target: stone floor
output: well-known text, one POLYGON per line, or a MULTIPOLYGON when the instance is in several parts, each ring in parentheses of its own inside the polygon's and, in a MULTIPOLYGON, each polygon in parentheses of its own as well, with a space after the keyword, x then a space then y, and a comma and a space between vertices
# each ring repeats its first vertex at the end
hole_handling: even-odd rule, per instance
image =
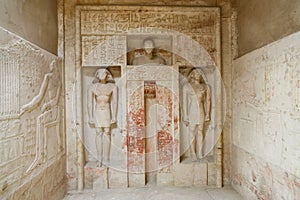
POLYGON ((142 188, 116 189, 111 189, 96 193, 91 191, 87 191, 83 193, 68 193, 64 200, 110 200, 163 200, 241 200, 243 199, 237 192, 232 189, 227 187, 220 189, 211 188, 187 187, 144 187, 142 188))

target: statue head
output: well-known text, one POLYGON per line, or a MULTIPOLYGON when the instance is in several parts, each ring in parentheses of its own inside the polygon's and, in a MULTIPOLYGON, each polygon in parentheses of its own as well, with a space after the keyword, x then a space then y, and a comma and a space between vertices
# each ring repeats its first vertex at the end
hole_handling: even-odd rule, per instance
POLYGON ((101 68, 97 70, 95 74, 95 80, 94 78, 93 83, 95 83, 101 81, 111 81, 109 82, 113 81, 113 79, 112 75, 109 70, 108 70, 104 68, 101 68))
POLYGON ((203 72, 202 71, 195 68, 196 69, 194 69, 190 72, 188 76, 188 80, 191 82, 206 83, 205 77, 206 78, 203 72))
POLYGON ((57 58, 53 60, 49 66, 50 70, 50 72, 54 72, 54 70, 58 70, 58 67, 61 66, 62 60, 61 58, 57 58))
POLYGON ((52 61, 49 67, 50 67, 50 72, 53 72, 56 67, 57 67, 58 63, 57 64, 58 61, 56 59, 52 61))
POLYGON ((147 54, 151 54, 153 51, 155 47, 155 44, 153 40, 149 38, 145 39, 143 42, 143 46, 146 53, 147 54))

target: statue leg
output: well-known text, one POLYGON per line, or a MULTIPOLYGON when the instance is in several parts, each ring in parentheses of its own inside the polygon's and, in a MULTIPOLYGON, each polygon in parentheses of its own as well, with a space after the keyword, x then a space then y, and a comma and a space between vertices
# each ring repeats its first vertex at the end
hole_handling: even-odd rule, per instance
POLYGON ((190 146, 189 150, 190 158, 193 160, 191 161, 196 161, 197 159, 195 149, 196 151, 196 143, 195 136, 197 129, 197 125, 191 124, 189 126, 189 138, 190 146))
POLYGON ((198 159, 201 159, 203 156, 203 124, 199 124, 197 127, 195 139, 196 141, 196 155, 198 159))
POLYGON ((42 114, 37 118, 36 131, 36 151, 35 158, 29 167, 26 171, 26 173, 28 173, 41 163, 41 162, 43 159, 44 153, 43 155, 43 150, 44 146, 43 143, 44 121, 44 114, 42 114))
POLYGON ((110 153, 111 141, 110 128, 108 127, 109 128, 104 128, 104 134, 105 132, 103 139, 103 145, 104 147, 103 149, 104 153, 103 151, 104 162, 107 166, 108 165, 110 158, 110 153))
POLYGON ((96 128, 96 142, 97 154, 98 164, 97 166, 101 167, 102 165, 103 155, 102 157, 103 153, 103 135, 102 128, 96 128))

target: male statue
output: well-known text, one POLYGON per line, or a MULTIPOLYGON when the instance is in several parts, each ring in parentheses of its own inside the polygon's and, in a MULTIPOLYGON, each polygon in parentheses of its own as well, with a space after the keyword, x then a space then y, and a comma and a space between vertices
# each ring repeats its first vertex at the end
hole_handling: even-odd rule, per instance
POLYGON ((205 121, 210 121, 210 114, 211 98, 210 89, 208 85, 204 81, 203 77, 197 69, 193 69, 188 76, 188 82, 183 87, 183 122, 188 128, 190 139, 187 141, 192 142, 190 148, 189 147, 191 159, 195 161, 203 157, 204 155, 203 141, 204 135, 204 125, 205 121))
POLYGON ((110 72, 106 69, 100 69, 96 70, 95 79, 92 84, 88 90, 88 109, 89 123, 95 125, 96 131, 96 144, 98 160, 99 161, 98 166, 100 167, 104 164, 108 164, 110 157, 110 147, 111 139, 110 132, 111 124, 116 123, 117 99, 117 86, 113 82, 113 78, 110 72))
POLYGON ((145 55, 139 56, 134 58, 133 61, 133 65, 137 65, 152 64, 166 65, 166 63, 165 59, 158 55, 156 55, 155 50, 155 45, 153 40, 149 38, 143 41, 143 46, 145 55))

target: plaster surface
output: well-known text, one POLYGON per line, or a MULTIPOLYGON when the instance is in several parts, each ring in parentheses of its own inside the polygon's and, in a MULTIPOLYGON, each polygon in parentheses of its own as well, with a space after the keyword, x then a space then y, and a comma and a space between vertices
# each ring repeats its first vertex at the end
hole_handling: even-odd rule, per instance
POLYGON ((266 0, 262 1, 258 0, 237 0, 236 4, 238 12, 238 18, 237 22, 238 32, 238 37, 239 55, 243 55, 254 50, 284 37, 295 32, 299 31, 300 27, 300 1, 296 0, 291 0, 287 1, 283 0, 266 0))
POLYGON ((233 144, 232 155, 232 182, 235 189, 236 189, 246 197, 254 199, 300 199, 300 173, 299 169, 300 163, 299 155, 300 133, 300 88, 300 50, 299 46, 300 38, 300 33, 298 32, 293 34, 234 60, 233 67, 233 103, 232 140, 233 144))

